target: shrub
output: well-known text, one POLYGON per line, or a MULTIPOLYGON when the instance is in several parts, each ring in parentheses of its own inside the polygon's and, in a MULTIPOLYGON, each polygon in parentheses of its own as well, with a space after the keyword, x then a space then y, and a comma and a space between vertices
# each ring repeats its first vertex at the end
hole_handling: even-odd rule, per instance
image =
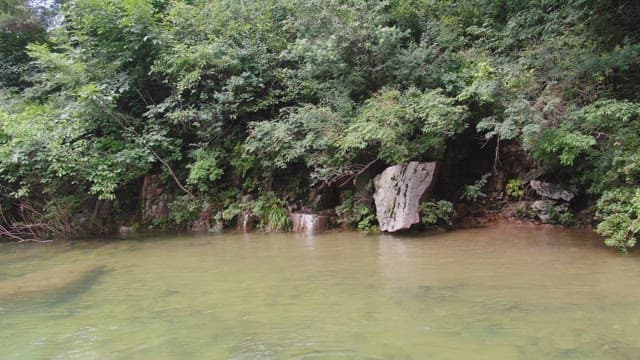
POLYGON ((169 204, 170 213, 169 218, 177 225, 181 225, 185 226, 198 218, 198 216, 206 205, 202 201, 196 200, 190 196, 186 195, 177 196, 174 201, 169 204))
POLYGON ((223 175, 223 171, 220 167, 219 155, 216 151, 208 149, 197 149, 191 154, 195 161, 188 165, 189 173, 186 183, 196 188, 201 192, 204 193, 210 190, 218 179, 223 175))
POLYGON ((510 179, 507 184, 505 190, 508 197, 512 199, 518 199, 522 197, 524 193, 523 189, 522 188, 522 180, 517 178, 515 179, 510 179))
POLYGON ((359 230, 372 232, 370 231, 376 231, 377 227, 375 224, 377 218, 376 214, 371 211, 368 207, 360 207, 360 219, 357 224, 358 231, 359 230))
POLYGON ((609 246, 618 248, 621 252, 626 252, 627 249, 635 246, 640 236, 640 188, 627 188, 623 189, 617 189, 605 192, 596 205, 596 219, 600 221, 597 227, 596 231, 605 238, 605 244, 609 246))
POLYGON ((419 209, 422 224, 429 228, 431 228, 443 225, 452 225, 452 221, 455 214, 452 202, 441 200, 439 201, 430 201, 424 202, 420 205, 419 209))
POLYGON ((474 184, 470 185, 466 185, 463 190, 463 192, 460 198, 467 201, 476 202, 481 199, 486 198, 486 193, 482 192, 482 188, 487 184, 488 179, 491 175, 490 173, 486 173, 478 180, 474 184))
POLYGON ((376 215, 368 205, 359 200, 354 196, 352 191, 344 191, 344 199, 340 205, 335 208, 336 213, 338 217, 338 222, 341 224, 355 225, 358 230, 368 231, 372 231, 376 229, 376 224, 377 219, 376 215))
POLYGON ((272 192, 266 192, 259 197, 251 206, 252 213, 258 217, 259 221, 258 227, 267 231, 286 231, 290 229, 292 225, 286 205, 287 205, 285 201, 279 198, 272 192))

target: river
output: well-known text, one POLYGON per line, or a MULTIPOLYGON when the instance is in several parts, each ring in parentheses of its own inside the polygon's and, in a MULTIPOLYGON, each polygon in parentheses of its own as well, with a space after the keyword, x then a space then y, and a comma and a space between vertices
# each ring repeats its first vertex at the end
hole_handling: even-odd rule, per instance
POLYGON ((634 254, 622 257, 589 232, 520 225, 496 225, 485 228, 406 236, 370 235, 354 232, 331 232, 315 236, 258 233, 197 236, 167 236, 120 240, 62 242, 40 245, 0 245, 0 358, 5 359, 636 359, 640 353, 640 342, 636 334, 640 325, 640 258, 634 254))

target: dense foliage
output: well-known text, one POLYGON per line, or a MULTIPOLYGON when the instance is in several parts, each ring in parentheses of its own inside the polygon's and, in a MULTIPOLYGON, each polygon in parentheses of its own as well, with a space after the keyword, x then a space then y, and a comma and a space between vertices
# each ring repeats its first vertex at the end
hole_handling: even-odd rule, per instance
MULTIPOLYGON (((598 230, 610 245, 626 250, 638 240, 638 191, 640 184, 640 58, 639 3, 631 0, 545 0, 523 1, 487 0, 398 0, 378 1, 356 0, 184 0, 74 0, 58 6, 37 6, 22 0, 0 0, 0 185, 3 223, 26 221, 25 208, 41 222, 64 215, 70 228, 76 227, 81 209, 94 208, 94 214, 108 201, 114 209, 126 210, 128 195, 146 174, 163 173, 176 190, 173 218, 185 223, 204 211, 215 221, 229 221, 241 195, 250 195, 264 227, 288 228, 282 215, 288 205, 304 203, 320 188, 349 186, 370 167, 414 160, 443 160, 457 138, 496 146, 496 170, 500 145, 507 142, 520 144, 539 169, 556 181, 571 184, 597 205, 598 230)), ((350 222, 367 228, 373 220, 370 206, 361 206, 344 195, 340 210, 350 222)), ((467 200, 485 195, 470 184, 467 200)), ((430 225, 449 216, 425 217, 430 225)), ((519 185, 508 192, 511 197, 520 197, 519 185)))

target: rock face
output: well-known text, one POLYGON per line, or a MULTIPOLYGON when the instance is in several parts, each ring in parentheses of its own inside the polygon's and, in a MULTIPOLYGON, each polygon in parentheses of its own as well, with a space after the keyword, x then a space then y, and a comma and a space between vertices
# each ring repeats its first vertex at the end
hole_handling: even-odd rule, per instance
POLYGON ((169 202, 169 194, 165 191, 164 184, 159 175, 149 175, 144 178, 144 181, 142 191, 142 210, 143 220, 148 223, 151 223, 155 220, 161 220, 167 218, 169 214, 169 210, 168 206, 169 202))
POLYGON ((324 231, 328 229, 328 216, 310 213, 291 213, 290 217, 292 224, 292 231, 297 233, 314 234, 324 231))
POLYGON ((563 188, 559 185, 535 180, 531 180, 530 183, 531 188, 540 196, 550 199, 557 200, 563 200, 569 203, 575 196, 575 194, 563 188))
POLYGON ((418 210, 420 202, 428 197, 433 189, 439 167, 437 162, 410 162, 405 164, 392 166, 386 169, 374 178, 375 193, 374 198, 377 211, 377 217, 382 231, 393 232, 409 228, 420 221, 418 210))

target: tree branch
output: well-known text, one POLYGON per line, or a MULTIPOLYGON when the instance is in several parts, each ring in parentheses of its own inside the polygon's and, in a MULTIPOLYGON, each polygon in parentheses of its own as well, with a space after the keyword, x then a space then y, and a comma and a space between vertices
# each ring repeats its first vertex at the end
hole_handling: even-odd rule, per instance
MULTIPOLYGON (((167 170, 171 176, 178 187, 192 198, 196 199, 197 197, 183 185, 168 162, 161 157, 152 147, 145 144, 145 147, 151 152, 155 159, 159 161, 167 170)), ((140 139, 141 135, 134 129, 125 125, 120 117, 125 118, 127 117, 122 114, 110 112, 113 117, 124 130, 129 132, 140 139)))

